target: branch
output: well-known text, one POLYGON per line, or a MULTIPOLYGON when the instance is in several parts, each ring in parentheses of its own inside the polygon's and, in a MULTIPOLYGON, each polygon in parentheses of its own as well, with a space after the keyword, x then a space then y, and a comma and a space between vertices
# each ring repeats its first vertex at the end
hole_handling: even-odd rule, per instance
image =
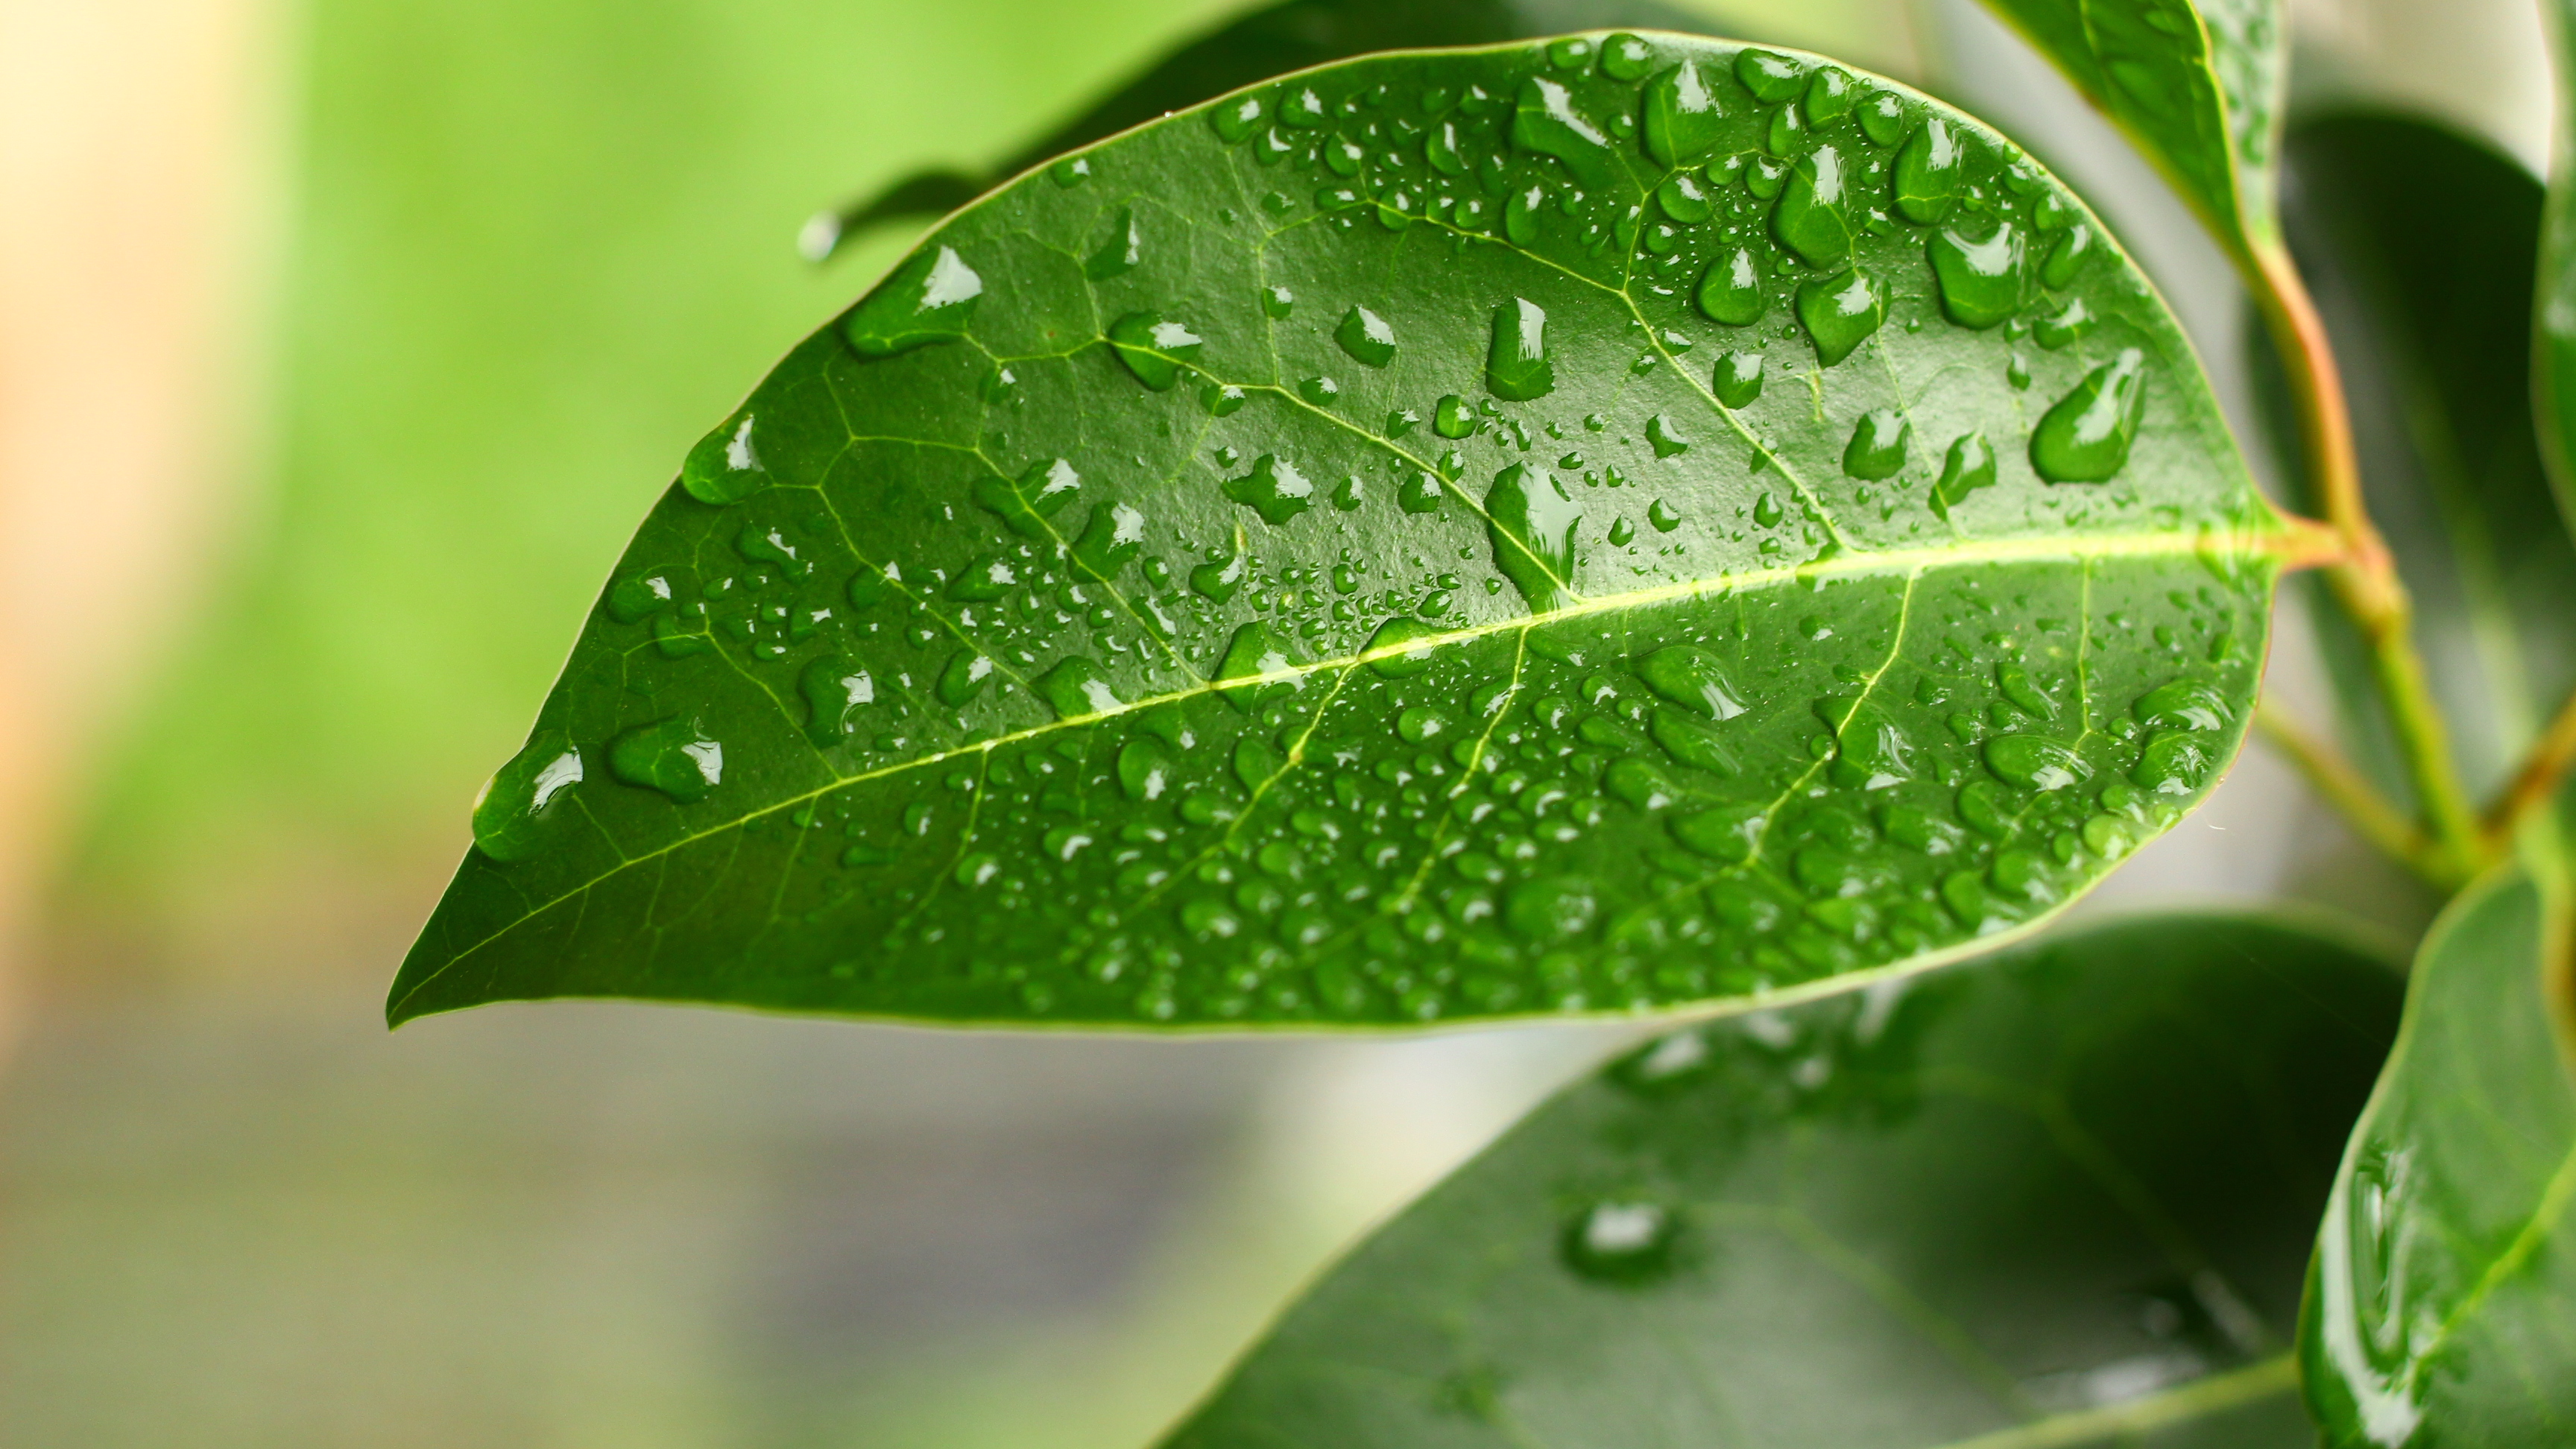
POLYGON ((2487 811, 2483 828, 2491 848, 2502 849, 2530 813, 2543 806, 2566 776, 2571 763, 2576 763, 2576 692, 2572 692, 2539 738, 2535 741, 2520 770, 2487 811))
POLYGON ((2333 743, 2304 727, 2267 694, 2259 700, 2254 723, 2265 741, 2286 757, 2313 789, 2335 806, 2364 838, 2441 889, 2452 890, 2465 882, 2439 844, 2384 796, 2333 743))

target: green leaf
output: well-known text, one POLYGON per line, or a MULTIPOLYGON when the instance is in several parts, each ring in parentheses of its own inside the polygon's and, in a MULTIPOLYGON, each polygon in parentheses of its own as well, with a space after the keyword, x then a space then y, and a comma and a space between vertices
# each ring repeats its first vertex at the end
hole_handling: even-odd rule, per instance
POLYGON ((2576 1430, 2576 1228, 2566 1216, 2576 1189, 2576 1093, 2552 1021, 2565 1019, 2570 963, 2566 905, 2511 867, 2455 900, 2420 950, 2398 1045, 2349 1148, 2324 1217, 2300 1332, 2300 1352, 2308 1399, 2332 1446, 2564 1444, 2576 1430))
MULTIPOLYGON (((2541 185, 2515 161, 2476 139, 2410 116, 2358 110, 2299 124, 2284 143, 2285 235, 2325 322, 2348 393, 2369 511, 2394 550, 2414 603, 2414 633, 2467 783, 2482 793, 2502 782, 2576 677, 2576 550, 2552 496, 2529 417, 2531 284, 2542 206, 2541 185)), ((2410 795, 2361 638, 2337 607, 2316 609, 2317 630, 2337 681, 2352 753, 2395 800, 2410 795)), ((2297 428, 2272 353, 2252 348, 2258 399, 2286 469, 2296 474, 2297 428)))
MULTIPOLYGON (((2549 187, 2534 314, 2533 361, 2533 399, 2544 450, 2565 516, 2576 524, 2576 170, 2576 146, 2563 131, 2555 144, 2555 170, 2549 187)), ((2562 99, 2576 92, 2576 0, 2556 0, 2545 7, 2554 43, 2562 128, 2576 124, 2576 113, 2562 99)))
POLYGON ((1977 965, 1667 1036, 1548 1103, 1357 1248, 1291 1309, 1169 1441, 1172 1449, 1278 1446, 1773 1445, 2204 1446, 2306 1442, 2289 1350, 2310 1234, 2342 1142, 2394 1031, 2401 986, 2389 966, 2332 938, 2262 918, 2150 918, 2073 933, 1977 965))
POLYGON ((1174 52, 1070 122, 979 174, 934 170, 916 173, 821 217, 810 227, 803 244, 812 260, 824 260, 848 238, 886 221, 944 213, 1024 171, 1132 127, 1290 72, 1377 52, 1534 39, 1590 26, 1706 33, 1704 18, 1654 0, 1288 0, 1247 14, 1174 52))
POLYGON ((2247 254, 2276 242, 2274 170, 2285 68, 2280 0, 2013 0, 1987 0, 2119 125, 2176 186, 2226 246, 2247 254))
POLYGON ((502 848, 470 855, 394 984, 393 1019, 504 998, 613 994, 963 1022, 1368 1023, 1644 1008, 1802 990, 1980 949, 2053 913, 2197 800, 2236 751, 2262 656, 2281 531, 2252 488, 2190 351, 2144 279, 2108 245, 2061 287, 2030 278, 2014 325, 1949 323, 1922 229, 1883 217, 1897 148, 1938 121, 1966 185, 1951 231, 2048 236, 2091 218, 1997 135, 1913 93, 1806 58, 1663 35, 1611 75, 1598 37, 1347 63, 1256 92, 1283 124, 1230 142, 1202 109, 1083 152, 1089 172, 1029 176, 953 218, 843 319, 805 341, 699 446, 622 561, 536 725, 544 762, 502 770, 483 809, 502 848), (1683 75, 1721 119, 1690 171, 1653 164, 1633 134, 1644 99, 1683 75), (1790 171, 1850 220, 1849 254, 1810 267, 1772 237, 1790 171), (1787 137, 1739 78, 1790 72, 1851 104, 1787 137), (1892 409, 1914 439, 1893 476, 1844 476, 1853 433, 1892 409), (1743 326, 1709 322, 1693 301, 1709 271, 1743 275, 1764 311, 1743 326), (1661 221, 1642 208, 1693 176, 1707 219, 1661 221), (2062 348, 2032 348, 2019 319, 2085 318, 2062 348), (2041 477, 2057 437, 2090 482, 2041 477), (1356 307, 1378 324, 1359 348, 1340 334, 1356 307))

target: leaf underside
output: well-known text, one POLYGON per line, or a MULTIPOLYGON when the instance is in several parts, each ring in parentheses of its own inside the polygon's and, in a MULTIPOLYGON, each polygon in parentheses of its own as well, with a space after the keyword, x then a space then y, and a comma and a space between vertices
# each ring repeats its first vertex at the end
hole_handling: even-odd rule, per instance
POLYGON ((2395 1027, 2401 983, 2388 965, 2298 927, 2251 918, 2169 917, 2079 931, 1978 964, 1667 1036, 1550 1102, 1355 1250, 1297 1303, 1168 1442, 1175 1449, 1301 1444, 1456 1448, 1658 1444, 1870 1446, 2287 1445, 2309 1442, 2288 1357, 2309 1238, 2341 1145, 2395 1027))
POLYGON ((2045 917, 2196 801, 2235 752, 2260 667, 2279 538, 2171 317, 2081 204, 1993 133, 1906 90, 1794 56, 1661 35, 1381 57, 1314 72, 1110 140, 955 216, 838 324, 809 338, 701 445, 631 545, 522 751, 486 793, 471 854, 394 984, 392 1019, 505 998, 611 994, 948 1021, 1180 1025, 1376 1023, 1684 1005, 1933 960, 2045 917))
POLYGON ((2552 1021, 2564 1010, 2547 988, 2570 969, 2564 912, 2519 867, 2499 874, 2456 900, 2421 948, 2401 1037, 2349 1151, 2324 1216, 2299 1345, 2308 1400, 2330 1446, 2557 1444, 2576 1434, 2576 1230, 2567 1213, 2576 1196, 2576 1096, 2552 1021))

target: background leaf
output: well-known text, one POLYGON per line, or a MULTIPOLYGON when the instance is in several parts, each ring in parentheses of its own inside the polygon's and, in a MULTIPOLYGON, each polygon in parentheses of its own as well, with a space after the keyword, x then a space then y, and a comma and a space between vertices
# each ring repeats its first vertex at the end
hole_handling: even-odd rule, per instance
MULTIPOLYGON (((2453 129, 2405 114, 2356 110, 2294 126, 2284 144, 2283 231, 2328 328, 2348 394, 2369 511, 2396 554, 2415 605, 2414 632, 2468 785, 2482 792, 2500 783, 2576 679, 2576 550, 2544 474, 2528 408, 2530 287, 2542 207, 2541 185, 2510 157, 2453 129)), ((2394 800, 2411 797, 2360 638, 2338 608, 2313 611, 2355 757, 2394 800)), ((2296 426, 2273 354, 2256 344, 2251 359, 2259 403, 2286 473, 2297 475, 2296 426)))
POLYGON ((2564 1017, 2569 955, 2565 910, 2521 870, 2506 870, 2455 901, 2420 951, 2401 1038, 2348 1152, 2327 1208, 2300 1334, 2307 1397, 2331 1445, 2537 1444, 2563 1442, 2576 1428, 2576 1240, 2566 1214, 2576 1191, 2576 1094, 2551 1020, 2564 1017))
POLYGON ((1336 66, 1108 141, 961 212, 837 324, 806 340, 698 450, 629 550, 524 749, 477 808, 479 841, 395 983, 393 1019, 506 997, 614 994, 978 1021, 1373 1022, 1681 1004, 1932 960, 2045 917, 2196 800, 2236 749, 2263 649, 2277 535, 2168 313, 2078 203, 1998 136, 1916 95, 1806 57, 1675 38, 1596 37, 1336 66))
POLYGON ((2137 142, 2209 223, 2223 244, 2242 253, 2271 244, 2276 236, 2273 174, 2285 70, 2278 0, 2024 0, 1987 0, 2137 142))
POLYGON ((2552 33, 2561 106, 2547 205, 2547 221, 2538 279, 2533 343, 2534 401, 2539 430, 2563 510, 2576 520, 2576 444, 2569 435, 2576 429, 2576 172, 2570 172, 2576 156, 2566 132, 2575 114, 2562 102, 2576 86, 2576 7, 2568 0, 2543 6, 2552 33))
POLYGON ((2287 1353, 2309 1234, 2339 1146, 2395 1028, 2400 984, 2392 969, 2333 938, 2261 918, 2173 917, 2095 927, 1955 970, 1667 1036, 1551 1102, 1354 1251, 1297 1305, 1169 1442, 1177 1449, 1294 1443, 1429 1446, 1699 1443, 1856 1446, 2301 1443, 2287 1353))

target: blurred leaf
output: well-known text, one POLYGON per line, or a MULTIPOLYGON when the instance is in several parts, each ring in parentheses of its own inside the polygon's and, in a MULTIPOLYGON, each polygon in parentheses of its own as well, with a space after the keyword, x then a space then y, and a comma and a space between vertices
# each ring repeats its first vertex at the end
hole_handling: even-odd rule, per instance
MULTIPOLYGON (((2284 144, 2283 229, 2331 336, 2349 397, 2369 510, 2396 554, 2415 604, 2415 634, 2468 784, 2482 791, 2502 780, 2576 678, 2576 556, 2545 477, 2528 412, 2530 288, 2542 200, 2540 185, 2512 159, 2455 130, 2409 116, 2362 110, 2297 125, 2284 144)), ((2314 614, 2355 756, 2394 799, 2410 796, 2361 639, 2339 609, 2319 607, 2314 614)), ((2251 347, 2257 401, 2286 468, 2295 473, 2296 423, 2273 354, 2251 347)))
POLYGON ((2332 937, 2262 918, 2179 916, 2091 928, 1959 969, 1666 1036, 1544 1106, 1330 1270, 1168 1442, 1175 1449, 1292 1444, 1437 1446, 1614 1444, 2206 1446, 2304 1441, 2288 1350, 2309 1239, 2340 1146, 2394 1030, 2401 990, 2394 970, 2332 937))
POLYGON ((2284 63, 2279 0, 2069 0, 1987 0, 2118 124, 2170 178, 2228 248, 2243 254, 2275 242, 2274 175, 2284 63))
POLYGON ((2576 520, 2576 387, 2576 169, 2576 145, 2572 145, 2566 128, 2576 125, 2576 110, 2563 99, 2576 90, 2576 0, 2553 0, 2543 7, 2553 37, 2560 104, 2553 175, 2547 197, 2547 216, 2534 316, 2533 395, 2540 434, 2565 517, 2576 520))
POLYGON ((2001 138, 1928 100, 1807 58, 1712 43, 1616 36, 1349 63, 1103 142, 960 213, 837 324, 808 339, 695 452, 626 555, 522 753, 495 777, 470 855, 393 987, 393 1020, 502 998, 617 994, 952 1021, 1362 1023, 1676 1005, 1940 960, 2047 917, 2195 802, 2235 752, 2263 653, 2278 534, 2170 317, 2124 256, 2095 240, 2056 266, 2090 214, 2001 138), (2060 345, 2027 351, 2003 320, 2028 313, 2060 345), (1912 226, 1871 207, 1892 185, 1912 226))
POLYGON ((2566 910, 2520 869, 2508 869, 2455 901, 2420 950, 2398 1046, 2346 1155, 2324 1218, 2300 1332, 2300 1352, 2308 1399, 2332 1446, 2534 1445, 2566 1442, 2576 1421, 2576 1232, 2566 1216, 2576 1189, 2576 1094, 2552 1019, 2565 1019, 2570 961, 2566 910))
POLYGON ((1141 124, 1280 75, 1370 53, 1404 49, 1493 44, 1611 26, 1707 34, 1702 18, 1652 0, 1287 0, 1252 12, 1181 48, 1074 119, 979 175, 944 169, 920 172, 818 219, 803 240, 808 257, 819 261, 833 254, 845 239, 884 221, 947 212, 989 188, 1055 157, 1141 124))

